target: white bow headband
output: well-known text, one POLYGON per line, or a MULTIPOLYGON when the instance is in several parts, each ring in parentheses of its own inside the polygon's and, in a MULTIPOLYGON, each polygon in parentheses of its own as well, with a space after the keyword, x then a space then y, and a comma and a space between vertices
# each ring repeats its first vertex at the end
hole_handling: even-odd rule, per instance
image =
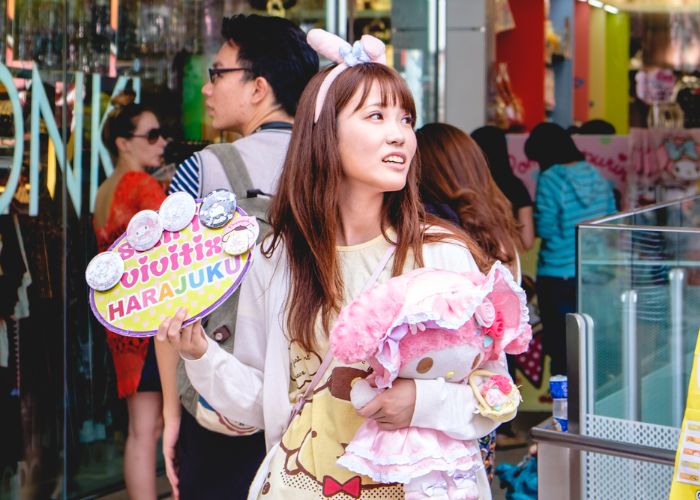
POLYGON ((324 78, 317 95, 315 106, 314 123, 318 121, 329 87, 337 77, 341 73, 346 69, 357 64, 373 62, 386 65, 386 49, 384 43, 371 35, 363 35, 361 40, 355 42, 352 46, 346 41, 335 35, 320 29, 311 29, 307 35, 307 41, 312 48, 328 59, 339 64, 324 78))

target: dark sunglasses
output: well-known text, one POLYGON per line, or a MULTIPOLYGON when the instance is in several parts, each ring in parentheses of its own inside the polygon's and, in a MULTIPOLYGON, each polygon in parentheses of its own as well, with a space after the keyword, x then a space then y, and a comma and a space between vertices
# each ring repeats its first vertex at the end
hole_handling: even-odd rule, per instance
POLYGON ((152 128, 147 133, 143 134, 133 134, 132 137, 145 138, 149 144, 155 144, 160 137, 166 138, 163 129, 159 128, 152 128))
POLYGON ((226 73, 230 72, 243 71, 253 71, 248 68, 209 68, 208 70, 211 83, 214 83, 219 76, 226 73))

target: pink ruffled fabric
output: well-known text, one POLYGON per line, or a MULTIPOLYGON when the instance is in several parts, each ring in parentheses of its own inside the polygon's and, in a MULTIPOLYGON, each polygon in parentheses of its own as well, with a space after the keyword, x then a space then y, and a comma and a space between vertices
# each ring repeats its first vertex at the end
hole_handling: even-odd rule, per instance
POLYGON ((474 341, 477 336, 484 337, 484 348, 486 359, 498 359, 501 353, 518 354, 527 349, 531 336, 525 292, 515 282, 509 270, 497 261, 486 276, 480 273, 462 273, 426 268, 418 269, 397 277, 362 294, 342 310, 330 334, 330 347, 333 355, 343 362, 350 363, 368 360, 376 372, 379 387, 389 387, 398 374, 400 366, 420 353, 474 341), (430 346, 417 333, 427 329, 445 329, 445 335, 432 337, 430 346))
MULTIPOLYGON (((330 336, 330 348, 334 356, 344 363, 368 361, 373 370, 373 382, 380 388, 391 387, 401 367, 423 353, 442 350, 458 345, 476 346, 483 354, 483 361, 498 359, 503 352, 518 354, 528 347, 531 336, 525 293, 515 282, 509 270, 497 262, 486 276, 480 273, 463 273, 423 268, 399 276, 362 294, 342 310, 330 336)), ((381 431, 371 418, 363 424, 338 461, 339 465, 383 483, 406 483, 436 471, 470 476, 483 465, 477 442, 457 440, 437 430, 411 427, 393 431, 381 431)))
POLYGON ((368 419, 359 429, 343 455, 338 460, 338 464, 356 472, 367 475, 377 482, 388 483, 406 483, 431 471, 442 471, 449 472, 474 470, 482 466, 481 456, 478 444, 474 441, 464 441, 456 440, 437 430, 414 427, 409 427, 393 431, 381 431, 374 420, 368 419))

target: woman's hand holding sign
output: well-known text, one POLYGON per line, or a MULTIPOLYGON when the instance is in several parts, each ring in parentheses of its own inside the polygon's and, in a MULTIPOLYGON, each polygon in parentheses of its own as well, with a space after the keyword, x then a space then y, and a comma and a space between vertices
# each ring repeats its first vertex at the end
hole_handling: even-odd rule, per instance
POLYGON ((157 340, 163 342, 167 341, 177 352, 191 359, 199 359, 207 352, 208 345, 204 331, 199 320, 187 326, 182 327, 182 323, 187 319, 187 312, 185 308, 180 308, 174 316, 165 320, 160 325, 156 337, 157 340))

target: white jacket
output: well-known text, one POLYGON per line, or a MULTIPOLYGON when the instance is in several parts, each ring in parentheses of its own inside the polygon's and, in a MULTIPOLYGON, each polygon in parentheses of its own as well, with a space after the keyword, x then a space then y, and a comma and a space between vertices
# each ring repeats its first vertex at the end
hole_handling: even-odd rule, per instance
MULTIPOLYGON (((290 376, 290 362, 284 315, 289 279, 284 251, 279 246, 270 260, 262 255, 258 246, 254 253, 254 265, 243 283, 239 304, 233 355, 228 354, 210 339, 207 352, 198 360, 185 360, 187 373, 196 390, 218 411, 231 420, 264 429, 268 449, 280 440, 286 428, 292 405, 289 398, 290 376)), ((466 385, 447 383, 440 380, 416 380, 416 403, 411 425, 441 430, 458 439, 475 439, 487 435, 499 424, 476 413, 477 404, 470 387, 466 385)), ((460 244, 449 242, 425 244, 423 248, 424 266, 461 272, 479 271, 470 252, 460 244)), ((499 366, 498 371, 507 373, 505 366, 499 366)))

